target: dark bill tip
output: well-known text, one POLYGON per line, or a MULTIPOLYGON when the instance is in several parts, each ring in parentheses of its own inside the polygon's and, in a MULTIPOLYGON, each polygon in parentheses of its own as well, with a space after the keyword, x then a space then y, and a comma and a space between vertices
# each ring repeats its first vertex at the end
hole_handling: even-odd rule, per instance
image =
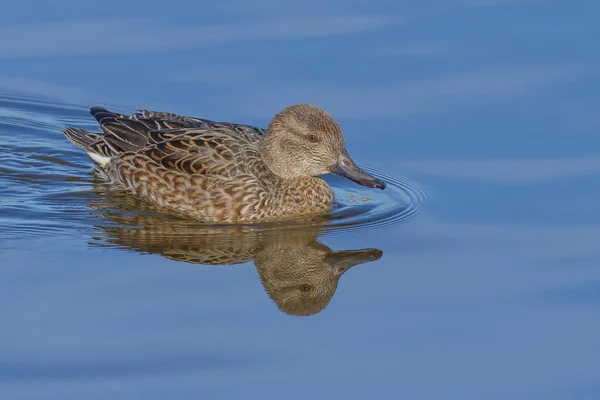
POLYGON ((337 275, 341 275, 346 271, 354 266, 361 264, 375 261, 381 258, 383 254, 382 250, 371 248, 356 250, 349 250, 334 252, 327 256, 327 260, 337 275))
POLYGON ((368 188, 377 188, 382 190, 386 188, 386 184, 360 168, 350 157, 347 153, 340 155, 337 163, 333 166, 329 168, 331 172, 348 179, 368 188))

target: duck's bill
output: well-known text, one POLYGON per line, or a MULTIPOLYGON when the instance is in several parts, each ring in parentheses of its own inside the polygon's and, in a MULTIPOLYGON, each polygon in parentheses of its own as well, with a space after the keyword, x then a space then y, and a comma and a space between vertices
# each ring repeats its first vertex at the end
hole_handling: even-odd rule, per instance
POLYGON ((340 275, 342 274, 354 266, 365 263, 375 261, 381 258, 382 254, 382 251, 378 249, 368 248, 369 249, 339 251, 329 254, 326 259, 333 269, 336 275, 340 275))
POLYGON ((365 187, 374 188, 385 189, 386 185, 384 182, 376 178, 360 168, 350 157, 347 153, 340 155, 337 163, 333 166, 329 168, 331 172, 351 180, 365 187))

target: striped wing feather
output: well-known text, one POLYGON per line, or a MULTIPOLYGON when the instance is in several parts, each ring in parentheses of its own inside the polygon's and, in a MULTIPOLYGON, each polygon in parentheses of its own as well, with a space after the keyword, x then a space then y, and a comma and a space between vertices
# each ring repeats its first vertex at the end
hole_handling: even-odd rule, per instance
POLYGON ((260 158, 257 146, 255 146, 256 138, 252 138, 234 131, 217 126, 213 126, 211 130, 199 129, 187 129, 150 132, 149 139, 150 145, 137 152, 148 157, 166 168, 190 174, 213 175, 225 177, 232 177, 242 173, 256 173, 257 162, 260 158))
POLYGON ((217 122, 206 119, 183 116, 172 113, 145 110, 129 115, 112 112, 100 107, 94 107, 89 111, 99 123, 103 134, 93 134, 89 137, 82 137, 86 142, 86 148, 95 153, 110 157, 121 155, 124 159, 134 154, 145 155, 166 168, 190 174, 215 175, 230 177, 240 173, 257 173, 256 168, 260 168, 258 163, 259 155, 254 144, 266 133, 263 129, 247 125, 224 122, 217 122))

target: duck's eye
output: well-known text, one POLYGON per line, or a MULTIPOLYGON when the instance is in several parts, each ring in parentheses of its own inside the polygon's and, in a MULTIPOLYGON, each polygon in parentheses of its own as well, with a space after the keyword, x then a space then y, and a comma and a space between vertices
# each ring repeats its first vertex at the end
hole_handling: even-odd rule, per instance
POLYGON ((309 138, 309 141, 315 143, 319 141, 318 137, 316 135, 312 134, 310 134, 308 138, 309 138))
POLYGON ((300 290, 305 293, 310 291, 312 287, 310 286, 312 285, 307 284, 303 284, 300 286, 300 290))

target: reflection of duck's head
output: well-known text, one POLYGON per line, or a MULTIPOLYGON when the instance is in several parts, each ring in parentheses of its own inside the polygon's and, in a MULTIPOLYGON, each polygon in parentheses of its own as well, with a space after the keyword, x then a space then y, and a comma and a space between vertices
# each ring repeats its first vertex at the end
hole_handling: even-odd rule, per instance
POLYGON ((363 263, 379 259, 382 254, 381 250, 375 249, 354 250, 334 252, 328 247, 315 241, 301 246, 287 246, 280 243, 274 246, 269 246, 258 253, 254 261, 266 292, 282 311, 291 315, 305 316, 315 314, 323 310, 328 304, 337 289, 339 279, 343 273, 353 266, 363 263))

